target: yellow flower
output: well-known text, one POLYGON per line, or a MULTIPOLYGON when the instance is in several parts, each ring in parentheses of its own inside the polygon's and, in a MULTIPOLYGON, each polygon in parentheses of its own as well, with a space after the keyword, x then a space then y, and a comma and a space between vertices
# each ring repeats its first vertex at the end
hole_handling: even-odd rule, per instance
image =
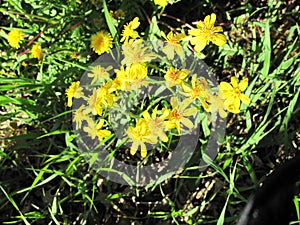
POLYGON ((140 24, 139 19, 140 18, 136 17, 130 22, 126 24, 128 25, 124 25, 124 28, 122 32, 122 37, 120 41, 123 42, 125 43, 123 44, 127 44, 133 41, 134 40, 139 37, 138 32, 134 30, 137 29, 140 24), (129 38, 132 38, 132 40, 130 41, 129 42, 129 38))
POLYGON ((186 35, 182 33, 174 35, 172 31, 170 31, 167 36, 165 34, 162 30, 161 32, 161 36, 166 40, 167 44, 167 45, 163 47, 162 51, 166 54, 168 59, 170 60, 174 59, 174 52, 176 52, 181 58, 184 54, 183 48, 179 42, 183 40, 186 36, 186 35))
POLYGON ((119 10, 113 11, 111 9, 110 14, 110 16, 114 19, 118 19, 126 17, 125 16, 125 12, 121 9, 117 9, 119 10))
POLYGON ((225 103, 225 108, 230 112, 235 113, 239 113, 240 103, 241 100, 244 104, 248 105, 250 104, 250 100, 246 95, 242 94, 243 90, 244 92, 248 86, 248 78, 243 79, 239 84, 238 81, 236 77, 231 77, 231 84, 230 84, 226 82, 221 82, 220 85, 220 92, 223 97, 225 100, 224 105, 225 103))
POLYGON ((157 117, 157 110, 158 106, 156 106, 151 115, 151 117, 147 109, 142 114, 144 118, 148 125, 149 130, 152 136, 158 138, 160 138, 163 142, 167 142, 168 140, 168 138, 166 134, 165 135, 166 125, 164 120, 168 117, 168 113, 169 113, 166 109, 160 117, 157 117))
POLYGON ((186 108, 194 101, 188 98, 184 99, 180 105, 179 105, 177 100, 175 96, 171 97, 171 102, 172 110, 166 109, 163 109, 163 111, 168 110, 168 120, 166 124, 167 129, 171 129, 176 128, 179 135, 181 132, 181 124, 182 124, 188 128, 191 129, 195 126, 194 125, 192 121, 185 117, 191 116, 196 114, 197 110, 198 109, 194 107, 186 108))
POLYGON ((19 29, 15 29, 11 30, 8 34, 8 39, 9 45, 16 49, 20 48, 20 42, 24 39, 24 35, 22 31, 19 29))
POLYGON ((71 57, 71 58, 75 59, 80 57, 79 53, 77 52, 72 52, 71 57))
POLYGON ((181 85, 183 83, 183 79, 187 77, 189 73, 190 72, 186 69, 181 69, 183 70, 172 68, 174 67, 169 67, 164 77, 165 78, 167 82, 167 86, 170 87, 174 86, 175 85, 181 85))
POLYGON ((68 104, 67 102, 68 107, 71 107, 72 105, 72 101, 73 97, 76 98, 80 98, 84 96, 82 91, 83 89, 82 87, 78 87, 80 86, 80 82, 78 81, 76 82, 72 82, 72 84, 68 87, 70 88, 66 89, 66 93, 68 100, 68 104))
POLYGON ((112 85, 112 89, 115 90, 121 90, 126 91, 124 90, 129 90, 128 87, 129 82, 127 78, 127 74, 125 69, 122 65, 120 68, 121 69, 115 69, 116 77, 113 81, 112 85))
POLYGON ((101 82, 109 79, 110 78, 110 74, 107 72, 109 71, 114 67, 110 66, 109 66, 105 68, 99 65, 97 65, 93 67, 92 72, 93 73, 88 73, 88 77, 93 77, 93 81, 92 79, 91 84, 94 84, 98 79, 101 82))
POLYGON ((75 112, 74 114, 73 121, 74 122, 76 123, 76 127, 77 129, 81 129, 82 125, 82 122, 86 120, 86 121, 90 121, 91 118, 87 115, 87 111, 85 109, 84 111, 85 105, 81 105, 75 112))
POLYGON ((27 67, 28 65, 29 64, 25 61, 23 61, 22 64, 22 66, 27 67))
POLYGON ((124 18, 125 16, 125 12, 121 9, 119 9, 114 12, 115 17, 120 18, 124 18))
POLYGON ((194 47, 197 53, 198 52, 202 51, 205 47, 210 41, 219 46, 223 46, 226 42, 226 38, 224 34, 220 34, 219 32, 223 32, 223 28, 220 26, 214 26, 216 19, 216 14, 212 13, 212 14, 205 17, 204 22, 203 21, 199 21, 196 26, 198 27, 196 29, 192 29, 189 31, 189 35, 193 36, 195 36, 190 39, 191 44, 196 46, 194 47))
POLYGON ((202 79, 197 80, 197 76, 195 73, 192 77, 191 84, 191 86, 188 86, 186 83, 182 84, 182 87, 184 91, 183 95, 190 97, 192 99, 199 99, 204 98, 206 97, 205 90, 206 86, 202 83, 205 82, 207 82, 202 79))
POLYGON ((97 136, 99 140, 100 141, 104 140, 103 139, 108 137, 111 133, 111 131, 104 129, 100 129, 103 127, 104 123, 104 119, 100 119, 100 120, 96 125, 95 122, 92 120, 91 120, 88 122, 88 126, 84 127, 84 129, 83 129, 88 135, 89 136, 93 139, 95 139, 97 136))
POLYGON ((111 94, 113 90, 111 89, 113 82, 111 81, 109 82, 107 82, 104 86, 100 88, 97 97, 97 105, 108 106, 112 106, 114 101, 116 97, 112 94, 111 94))
POLYGON ((142 86, 146 86, 148 82, 144 81, 147 76, 147 66, 146 66, 142 64, 133 64, 125 68, 122 65, 119 70, 115 70, 116 74, 116 78, 112 81, 112 88, 111 86, 112 91, 119 90, 127 91, 140 89, 139 88, 142 86))
POLYGON ((144 80, 147 76, 147 66, 146 66, 142 64, 132 64, 131 66, 126 68, 126 72, 127 76, 125 81, 126 81, 130 82, 127 84, 129 85, 126 89, 132 90, 136 90, 140 88, 142 86, 146 86, 147 84, 148 83, 144 80))
POLYGON ((148 62, 155 58, 156 56, 155 54, 151 52, 152 47, 150 46, 143 46, 143 41, 141 40, 137 40, 129 44, 127 44, 122 46, 122 54, 124 55, 124 59, 121 62, 122 65, 126 65, 129 66, 132 64, 136 64, 141 63, 148 62))
POLYGON ((154 0, 154 2, 155 4, 160 6, 163 7, 167 6, 168 5, 168 1, 166 0, 154 0))
POLYGON ((40 43, 37 43, 33 45, 31 52, 31 54, 33 58, 37 58, 38 60, 42 60, 41 59, 43 55, 43 54, 42 50, 41 45, 40 43))
POLYGON ((93 91, 92 95, 90 95, 87 101, 88 102, 88 106, 89 106, 87 110, 88 114, 90 111, 93 115, 97 115, 101 116, 103 111, 102 109, 102 105, 100 104, 99 103, 99 97, 98 99, 99 93, 99 89, 94 88, 93 91))
POLYGON ((201 100, 203 107, 207 112, 215 113, 218 112, 222 119, 223 118, 227 117, 227 114, 225 110, 225 105, 224 103, 225 101, 220 94, 218 95, 214 95, 210 93, 209 95, 208 93, 208 97, 205 102, 205 100, 201 100))
POLYGON ((109 52, 109 51, 112 47, 112 40, 113 40, 110 34, 104 31, 100 31, 93 35, 92 34, 91 41, 91 47, 93 50, 95 52, 100 55, 104 53, 105 52, 109 52))
POLYGON ((153 137, 151 134, 150 130, 148 129, 148 125, 145 119, 143 118, 142 118, 138 120, 135 127, 130 126, 127 130, 126 132, 132 143, 130 151, 130 154, 133 155, 137 152, 138 148, 141 147, 141 155, 143 158, 146 157, 147 153, 147 149, 145 143, 146 142, 152 144, 156 144, 157 142, 157 138, 153 137))

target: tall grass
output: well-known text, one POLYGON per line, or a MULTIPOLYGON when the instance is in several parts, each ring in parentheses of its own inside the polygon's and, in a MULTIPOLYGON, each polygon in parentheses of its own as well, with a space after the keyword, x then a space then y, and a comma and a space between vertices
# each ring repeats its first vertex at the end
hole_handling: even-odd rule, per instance
MULTIPOLYGON (((300 60, 299 51, 299 7, 296 1, 287 4, 283 1, 243 1, 241 5, 234 3, 215 3, 211 1, 199 1, 189 0, 175 1, 164 9, 158 7, 151 1, 142 0, 98 1, 35 1, 31 0, 23 1, 7 0, 0 5, 1 68, 0 73, 0 128, 0 224, 219 224, 235 224, 249 196, 274 167, 294 155, 299 149, 300 130, 299 125, 300 60), (117 46, 122 27, 136 16, 140 17, 141 29, 150 40, 157 38, 157 33, 161 30, 167 31, 175 27, 185 27, 213 12, 218 15, 218 21, 224 28, 227 39, 227 44, 219 48, 210 44, 204 51, 202 56, 207 64, 214 69, 218 81, 227 81, 233 75, 241 79, 248 76, 249 84, 246 95, 250 96, 251 102, 249 106, 243 105, 240 114, 230 114, 227 120, 226 133, 217 157, 205 171, 199 172, 199 160, 207 142, 205 135, 200 137, 198 148, 191 160, 182 171, 169 178, 163 177, 156 182, 144 187, 127 186, 115 183, 102 177, 94 170, 78 148, 75 140, 76 136, 72 128, 72 111, 66 105, 65 91, 72 82, 79 79, 98 56, 90 47, 90 36, 100 30, 106 30, 110 32, 117 46), (14 28, 20 28, 26 36, 18 50, 14 49, 7 43, 7 33, 14 28), (40 41, 43 51, 43 59, 39 61, 30 54, 32 45, 40 41), (115 11, 120 8, 125 12, 124 18, 111 19, 110 10, 115 11)), ((294 196, 295 220, 299 219, 299 196, 294 196)))

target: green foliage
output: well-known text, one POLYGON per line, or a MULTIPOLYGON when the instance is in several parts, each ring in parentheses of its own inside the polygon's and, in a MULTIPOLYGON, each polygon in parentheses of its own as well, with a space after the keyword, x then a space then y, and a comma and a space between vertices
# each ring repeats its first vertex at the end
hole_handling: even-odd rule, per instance
MULTIPOLYGON (((299 151, 300 140, 299 116, 300 110, 299 97, 300 87, 299 26, 295 18, 299 17, 296 0, 287 5, 282 1, 243 2, 242 6, 231 3, 226 4, 192 0, 172 1, 164 8, 155 5, 153 1, 143 0, 121 0, 115 1, 103 0, 75 0, 61 1, 7 0, 0 5, 0 56, 1 67, 0 75, 0 224, 131 224, 235 224, 250 194, 276 166, 299 151), (227 41, 226 45, 219 47, 209 44, 200 55, 214 71, 219 82, 227 81, 234 75, 240 80, 246 77, 250 80, 245 94, 251 98, 250 106, 242 105, 240 114, 230 114, 227 120, 226 133, 217 157, 206 171, 200 171, 199 163, 210 133, 210 121, 200 117, 203 128, 196 151, 187 166, 170 178, 167 174, 145 187, 124 186, 103 178, 89 165, 96 162, 92 157, 89 163, 76 145, 76 136, 72 127, 72 110, 67 108, 65 91, 73 81, 80 80, 81 76, 99 56, 91 48, 91 36, 101 30, 109 31, 114 39, 114 47, 119 46, 120 35, 124 25, 138 15, 141 25, 138 30, 148 40, 160 39, 160 31, 182 31, 213 12, 217 13, 217 23, 223 26, 227 41), (20 28, 25 36, 19 49, 12 48, 7 41, 7 34, 14 28, 20 28), (37 42, 42 43, 43 57, 40 61, 31 55, 31 48, 37 42), (125 13, 124 17, 112 18, 109 14, 121 8, 125 13)), ((299 220, 299 196, 295 196, 294 201, 296 215, 295 220, 299 220)), ((172 140, 170 135, 170 141, 160 148, 171 148, 177 139, 172 140)), ((119 142, 111 154, 124 150, 119 142)), ((110 135, 109 140, 112 144, 115 138, 110 135)), ((185 49, 193 47, 186 42, 185 49)), ((129 177, 125 178, 133 184, 129 177)))

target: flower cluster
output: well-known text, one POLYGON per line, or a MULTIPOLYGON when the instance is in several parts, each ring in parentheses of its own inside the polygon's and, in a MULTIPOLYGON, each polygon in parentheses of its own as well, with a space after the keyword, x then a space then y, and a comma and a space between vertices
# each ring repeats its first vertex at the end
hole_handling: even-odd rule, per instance
MULTIPOLYGON (((91 138, 104 142, 113 135, 112 120, 114 119, 111 110, 116 109, 130 117, 128 124, 123 131, 124 137, 131 145, 130 152, 133 156, 140 148, 142 158, 147 156, 147 146, 169 141, 172 135, 180 135, 191 132, 193 128, 197 126, 195 119, 199 113, 218 113, 222 118, 227 117, 228 113, 239 113, 241 102, 249 105, 250 99, 243 93, 248 85, 248 79, 244 79, 239 83, 236 77, 231 77, 231 84, 223 81, 220 85, 212 84, 210 77, 203 77, 193 66, 195 62, 188 66, 185 62, 187 58, 182 41, 189 40, 197 52, 202 51, 206 45, 212 42, 220 47, 227 42, 220 26, 215 27, 216 15, 212 14, 197 24, 197 28, 189 30, 188 35, 183 33, 175 34, 171 31, 167 34, 160 32, 165 41, 150 43, 143 41, 140 35, 136 30, 140 24, 138 16, 125 25, 121 37, 122 44, 121 49, 122 57, 116 65, 108 65, 104 66, 100 64, 94 65, 87 73, 87 85, 80 85, 79 81, 73 82, 66 91, 67 99, 67 105, 71 107, 74 99, 80 100, 81 104, 75 111, 73 119, 77 129, 81 129, 91 138), (153 82, 163 90, 168 90, 170 94, 167 103, 151 103, 158 101, 160 91, 156 92, 150 97, 155 98, 146 104, 137 97, 143 93, 145 89, 150 90, 154 89, 153 82), (158 75, 161 79, 155 80, 152 75, 158 75), (203 111, 199 110, 202 106, 203 111)), ((96 53, 101 54, 110 50, 112 46, 112 39, 109 33, 102 31, 92 36, 91 46, 96 53)))

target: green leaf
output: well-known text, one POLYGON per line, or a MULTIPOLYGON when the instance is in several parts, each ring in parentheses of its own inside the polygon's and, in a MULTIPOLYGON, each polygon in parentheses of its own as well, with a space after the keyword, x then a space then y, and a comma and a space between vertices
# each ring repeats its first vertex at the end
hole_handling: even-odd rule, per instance
POLYGON ((2 186, 1 184, 0 187, 0 188, 6 197, 9 201, 19 213, 21 217, 21 218, 26 225, 30 225, 30 224, 24 216, 18 206, 14 200, 5 190, 2 186))
POLYGON ((263 53, 264 51, 263 57, 264 61, 262 71, 262 78, 264 81, 267 77, 268 76, 271 62, 271 45, 270 28, 269 21, 268 19, 265 25, 265 31, 263 45, 263 53))
POLYGON ((113 37, 115 41, 115 44, 118 48, 119 46, 119 39, 117 29, 115 27, 111 17, 105 0, 103 0, 103 8, 106 21, 107 24, 111 34, 113 37))

